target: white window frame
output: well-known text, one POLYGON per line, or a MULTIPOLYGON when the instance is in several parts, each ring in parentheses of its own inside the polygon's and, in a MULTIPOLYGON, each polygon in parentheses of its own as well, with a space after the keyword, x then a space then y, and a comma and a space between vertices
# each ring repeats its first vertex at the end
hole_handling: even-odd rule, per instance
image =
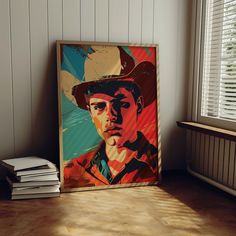
POLYGON ((188 115, 188 119, 196 122, 208 125, 226 129, 236 131, 236 122, 228 120, 221 118, 206 117, 201 115, 202 90, 203 68, 203 58, 204 36, 205 22, 206 0, 194 0, 193 3, 193 21, 192 44, 192 49, 190 75, 189 92, 188 115))

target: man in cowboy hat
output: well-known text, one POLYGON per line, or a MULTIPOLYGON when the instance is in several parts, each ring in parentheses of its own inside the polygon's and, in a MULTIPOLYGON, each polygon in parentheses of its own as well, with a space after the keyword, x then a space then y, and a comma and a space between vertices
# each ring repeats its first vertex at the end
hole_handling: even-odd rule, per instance
MULTIPOLYGON (((118 47, 121 66, 119 73, 114 75, 114 73, 92 80, 74 86, 72 93, 77 103, 78 107, 88 111, 99 135, 103 140, 100 144, 97 149, 75 158, 67 164, 64 170, 64 187, 80 187, 108 185, 147 182, 155 182, 157 177, 157 150, 144 136, 138 129, 138 118, 142 112, 144 107, 148 106, 155 100, 156 96, 155 80, 156 76, 154 65, 150 62, 146 61, 142 62, 135 66, 133 59, 120 47, 118 47)), ((91 55, 88 63, 90 63, 93 55, 91 55)))

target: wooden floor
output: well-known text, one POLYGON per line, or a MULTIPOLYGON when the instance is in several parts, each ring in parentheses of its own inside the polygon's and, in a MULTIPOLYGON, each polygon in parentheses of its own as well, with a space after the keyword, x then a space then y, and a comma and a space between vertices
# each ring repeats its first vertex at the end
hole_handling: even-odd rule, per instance
POLYGON ((118 236, 124 235, 131 236, 145 236, 150 235, 157 236, 212 235, 227 236, 236 235, 236 200, 232 197, 184 173, 174 173, 163 177, 163 184, 159 187, 152 186, 131 188, 103 190, 61 194, 61 198, 34 200, 25 200, 13 201, 0 199, 0 236, 21 236, 36 235, 45 236, 50 235, 65 236, 69 235, 78 236, 101 236, 111 235, 118 236))

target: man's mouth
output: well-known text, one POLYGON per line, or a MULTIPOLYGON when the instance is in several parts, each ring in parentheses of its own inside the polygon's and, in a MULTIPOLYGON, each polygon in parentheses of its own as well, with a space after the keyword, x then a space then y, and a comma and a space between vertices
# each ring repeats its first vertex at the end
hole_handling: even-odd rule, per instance
POLYGON ((118 127, 110 127, 106 129, 105 132, 106 133, 107 133, 112 136, 121 136, 120 132, 118 131, 122 129, 123 128, 118 127))
POLYGON ((105 130, 105 132, 109 132, 119 130, 121 130, 121 128, 116 126, 114 127, 110 127, 105 130))

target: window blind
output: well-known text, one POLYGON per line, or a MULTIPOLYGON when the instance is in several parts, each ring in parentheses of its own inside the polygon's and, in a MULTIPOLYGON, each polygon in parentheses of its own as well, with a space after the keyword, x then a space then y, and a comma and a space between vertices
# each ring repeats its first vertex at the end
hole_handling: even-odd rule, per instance
POLYGON ((203 67, 201 96, 201 115, 207 117, 236 121, 236 0, 208 0, 206 3, 203 54, 203 67))

